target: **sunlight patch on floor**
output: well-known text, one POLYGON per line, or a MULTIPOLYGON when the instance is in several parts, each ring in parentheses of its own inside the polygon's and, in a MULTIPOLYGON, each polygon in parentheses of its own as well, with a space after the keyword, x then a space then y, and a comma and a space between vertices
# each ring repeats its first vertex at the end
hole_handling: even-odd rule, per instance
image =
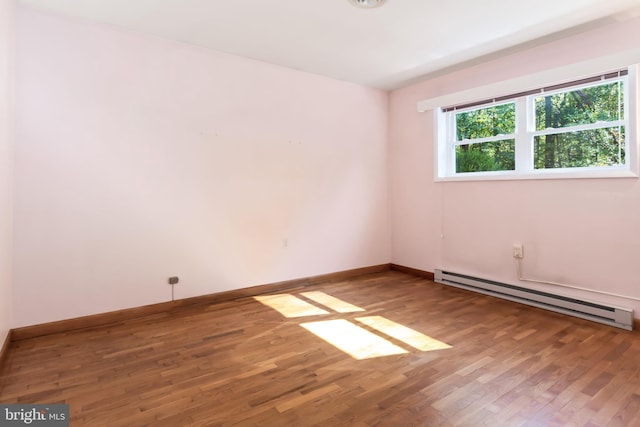
POLYGON ((320 291, 312 291, 308 292, 303 292, 300 294, 311 300, 329 308, 339 313, 349 313, 353 312, 366 311, 361 308, 337 298, 320 291))
POLYGON ((430 337, 405 326, 389 320, 381 316, 356 317, 356 320, 374 329, 409 345, 421 351, 427 351, 447 349, 452 347, 445 343, 430 337))
POLYGON ((307 316, 322 315, 328 314, 330 313, 290 294, 280 294, 276 295, 265 295, 255 296, 254 299, 276 310, 286 317, 291 318, 307 316))
MULTIPOLYGON (((405 354, 410 352, 379 335, 345 319, 330 320, 301 323, 302 327, 358 360, 392 355, 405 354)), ((253 297, 257 301, 274 309, 287 318, 310 316, 327 315, 331 313, 345 313, 362 312, 366 310, 320 291, 308 291, 299 294, 315 303, 328 309, 325 310, 292 294, 261 295, 253 297)), ((363 316, 354 318, 356 321, 376 331, 421 351, 429 351, 447 349, 452 347, 445 343, 381 316, 363 316)))
POLYGON ((397 346, 387 340, 352 323, 343 319, 301 323, 301 326, 332 345, 348 354, 354 358, 359 360, 378 357, 408 353, 408 351, 397 346))

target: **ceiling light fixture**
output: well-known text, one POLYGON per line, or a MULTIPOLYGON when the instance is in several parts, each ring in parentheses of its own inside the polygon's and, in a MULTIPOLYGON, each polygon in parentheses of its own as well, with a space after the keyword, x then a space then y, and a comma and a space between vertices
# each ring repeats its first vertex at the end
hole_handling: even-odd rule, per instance
POLYGON ((365 9, 369 9, 378 7, 382 5, 383 5, 386 0, 349 0, 350 3, 357 7, 365 9))

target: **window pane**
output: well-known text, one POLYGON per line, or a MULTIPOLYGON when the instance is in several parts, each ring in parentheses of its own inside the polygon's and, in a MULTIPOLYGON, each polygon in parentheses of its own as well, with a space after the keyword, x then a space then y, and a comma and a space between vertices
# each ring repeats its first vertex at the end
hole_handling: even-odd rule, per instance
POLYGON ((509 139, 507 140, 486 142, 486 143, 460 145, 456 147, 456 173, 467 172, 496 171, 515 170, 515 139, 509 139))
POLYGON ((600 121, 610 121, 623 120, 623 82, 618 82, 606 84, 535 98, 536 124, 536 130, 543 130, 549 128, 557 128, 594 123, 600 121))
POLYGON ((491 107, 474 110, 456 114, 457 141, 495 136, 501 134, 511 134, 515 132, 515 103, 510 103, 491 107))
POLYGON ((534 163, 536 169, 611 166, 625 164, 625 132, 624 127, 600 129, 534 137, 534 163))

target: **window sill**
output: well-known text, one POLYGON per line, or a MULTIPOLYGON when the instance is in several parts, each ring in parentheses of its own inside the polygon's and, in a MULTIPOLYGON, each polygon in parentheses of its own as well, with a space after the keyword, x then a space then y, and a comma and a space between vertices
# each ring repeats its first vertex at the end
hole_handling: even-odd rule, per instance
POLYGON ((479 172, 463 174, 447 177, 435 177, 434 182, 483 181, 523 180, 574 179, 591 179, 614 178, 638 178, 639 175, 627 169, 622 170, 618 169, 615 170, 589 171, 581 170, 570 171, 564 170, 548 171, 548 170, 526 174, 509 171, 493 172, 479 172))

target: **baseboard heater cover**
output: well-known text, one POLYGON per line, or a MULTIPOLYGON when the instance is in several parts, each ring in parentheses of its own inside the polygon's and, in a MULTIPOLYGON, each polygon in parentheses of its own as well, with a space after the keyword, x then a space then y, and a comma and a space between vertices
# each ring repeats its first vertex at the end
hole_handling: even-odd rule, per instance
POLYGON ((633 330, 633 309, 618 307, 604 304, 526 288, 447 271, 436 269, 434 282, 476 292, 544 309, 585 319, 628 330, 633 330))

